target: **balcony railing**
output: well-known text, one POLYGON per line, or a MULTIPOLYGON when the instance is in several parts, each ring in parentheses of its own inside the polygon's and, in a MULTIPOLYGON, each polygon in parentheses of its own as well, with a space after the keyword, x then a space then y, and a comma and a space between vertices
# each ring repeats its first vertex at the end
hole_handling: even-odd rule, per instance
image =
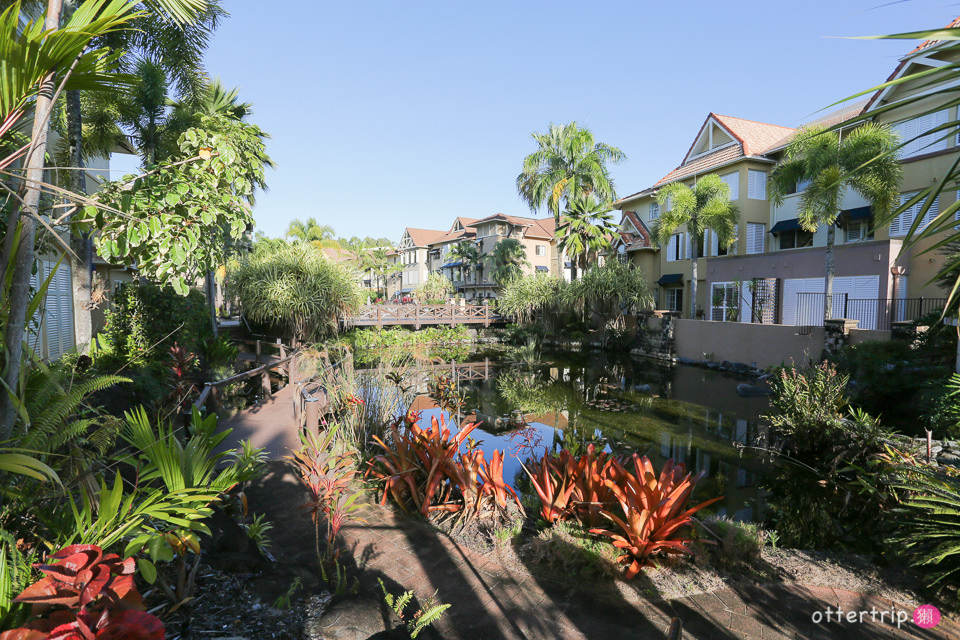
MULTIPOLYGON (((893 322, 907 321, 911 322, 935 311, 942 309, 945 303, 945 298, 918 298, 888 299, 884 298, 868 299, 849 298, 845 293, 832 294, 832 319, 850 319, 859 321, 858 329, 890 330, 893 322)), ((809 334, 812 328, 823 326, 825 293, 799 293, 796 322, 800 334, 809 334)))

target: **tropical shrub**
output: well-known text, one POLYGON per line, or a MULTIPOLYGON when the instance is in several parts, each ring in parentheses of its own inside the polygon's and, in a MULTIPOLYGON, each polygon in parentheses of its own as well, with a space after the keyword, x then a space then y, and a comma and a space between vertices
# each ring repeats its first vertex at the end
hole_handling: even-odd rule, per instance
POLYGON ((633 454, 634 474, 626 470, 618 471, 618 481, 604 480, 613 494, 618 508, 601 510, 601 514, 610 520, 616 529, 591 529, 591 532, 610 537, 616 547, 626 552, 618 560, 628 566, 625 577, 632 578, 643 568, 652 565, 652 558, 658 554, 690 554, 688 530, 695 513, 723 497, 715 497, 690 508, 686 508, 694 487, 705 471, 694 476, 686 472, 685 465, 667 460, 658 478, 648 457, 633 454))
POLYGON ((539 317, 557 308, 562 298, 567 285, 563 279, 555 276, 538 273, 534 275, 515 278, 504 284, 503 289, 497 300, 497 309, 501 315, 514 318, 519 325, 529 324, 539 317))
POLYGON ((423 304, 436 303, 438 300, 440 304, 445 303, 448 295, 452 294, 454 290, 452 282, 443 275, 436 273, 431 273, 424 282, 420 283, 412 292, 412 296, 417 303, 423 304))
POLYGON ((527 461, 532 469, 527 471, 534 489, 541 502, 541 515, 548 524, 575 517, 584 526, 597 526, 605 521, 601 513, 604 508, 613 505, 615 497, 607 481, 617 483, 623 469, 622 462, 606 452, 599 451, 591 442, 583 455, 577 456, 565 448, 555 455, 546 451, 540 461, 527 461))
POLYGON ((1 633, 0 640, 40 640, 44 638, 58 638, 84 640, 99 638, 128 638, 132 640, 164 640, 164 626, 158 618, 144 611, 143 601, 134 583, 135 563, 133 557, 122 560, 117 554, 104 554, 101 548, 95 545, 71 545, 49 556, 46 563, 36 566, 45 577, 23 590, 15 599, 17 603, 32 604, 32 618, 26 626, 1 633))
POLYGON ((925 407, 922 413, 922 417, 926 427, 937 435, 955 439, 960 437, 960 374, 953 373, 949 378, 928 384, 929 389, 924 402, 925 407))
POLYGON ((478 425, 474 423, 462 425, 456 435, 452 435, 443 418, 431 418, 431 426, 425 429, 418 425, 419 414, 413 413, 395 421, 390 427, 389 443, 375 435, 373 439, 383 452, 368 461, 367 475, 377 478, 382 484, 381 504, 385 504, 388 497, 406 512, 417 511, 423 516, 442 520, 447 514, 458 514, 462 521, 490 513, 496 520, 506 516, 508 497, 522 510, 519 499, 513 489, 503 481, 503 453, 495 450, 489 463, 473 442, 468 440, 469 435, 478 425), (467 451, 460 453, 463 443, 469 443, 467 451))
POLYGON ((141 365, 151 360, 162 360, 170 345, 176 342, 190 352, 196 352, 202 340, 211 333, 210 320, 203 294, 191 289, 186 297, 179 295, 170 288, 148 283, 129 282, 119 285, 113 297, 111 309, 106 312, 105 336, 112 349, 112 355, 121 366, 128 361, 141 365))
POLYGON ((416 638, 425 628, 441 618, 445 612, 452 605, 440 603, 436 599, 436 594, 427 599, 408 619, 406 610, 414 597, 413 591, 407 591, 396 597, 388 591, 382 580, 377 578, 383 592, 385 602, 390 609, 403 622, 411 638, 416 638))
POLYGON ((243 312, 249 320, 292 339, 298 343, 321 340, 338 332, 340 320, 356 312, 360 303, 360 292, 355 275, 348 267, 329 260, 321 250, 311 244, 302 242, 279 246, 273 253, 255 254, 237 268, 229 277, 230 292, 239 298, 243 312))
POLYGON ((764 416, 779 433, 789 439, 788 448, 795 452, 817 451, 826 446, 837 436, 843 433, 843 420, 848 402, 846 392, 849 376, 839 374, 835 365, 824 362, 817 366, 781 368, 769 381, 773 392, 770 403, 777 413, 764 416))
POLYGON ((609 259, 601 266, 587 270, 581 278, 572 283, 565 292, 567 304, 577 308, 584 308, 606 329, 613 328, 618 323, 622 326, 623 313, 633 313, 646 308, 652 308, 653 297, 647 285, 645 273, 632 264, 613 259, 609 259))

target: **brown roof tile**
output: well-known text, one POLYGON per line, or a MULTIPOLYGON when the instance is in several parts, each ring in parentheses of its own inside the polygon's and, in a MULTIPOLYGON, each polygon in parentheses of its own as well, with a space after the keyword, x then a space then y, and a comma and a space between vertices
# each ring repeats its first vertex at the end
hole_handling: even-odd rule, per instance
POLYGON ((502 220, 514 225, 527 227, 526 237, 530 237, 551 239, 554 237, 555 225, 555 221, 552 216, 544 218, 532 218, 515 216, 499 213, 488 217, 474 221, 468 226, 473 227, 483 223, 495 220, 502 220))
POLYGON ((415 246, 421 247, 425 247, 432 243, 438 238, 447 233, 446 231, 437 230, 421 229, 407 227, 406 231, 410 236, 415 246))
POLYGON ((750 156, 761 155, 774 144, 795 129, 787 127, 716 114, 711 114, 719 123, 732 133, 737 140, 743 145, 743 155, 750 156))
POLYGON ((718 150, 689 162, 685 165, 678 167, 656 183, 655 186, 659 186, 667 183, 672 182, 697 174, 705 172, 713 168, 743 157, 743 153, 741 149, 740 145, 734 145, 718 150))

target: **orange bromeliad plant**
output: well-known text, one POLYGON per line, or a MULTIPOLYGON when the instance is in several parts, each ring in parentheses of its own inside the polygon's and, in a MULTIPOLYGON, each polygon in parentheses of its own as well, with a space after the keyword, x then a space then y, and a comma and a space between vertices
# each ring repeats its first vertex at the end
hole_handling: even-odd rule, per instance
POLYGON ((627 579, 634 577, 643 567, 651 565, 651 556, 657 553, 677 554, 690 553, 687 544, 689 540, 680 530, 690 524, 694 513, 723 498, 717 497, 686 509, 693 488, 704 472, 692 476, 682 463, 676 465, 672 459, 666 462, 658 478, 649 459, 635 454, 632 457, 636 474, 631 473, 614 462, 619 468, 617 480, 608 479, 603 482, 614 495, 623 516, 606 509, 601 510, 601 514, 617 526, 617 531, 595 528, 590 532, 610 537, 616 547, 627 552, 618 559, 625 564, 629 564, 626 574, 627 579))

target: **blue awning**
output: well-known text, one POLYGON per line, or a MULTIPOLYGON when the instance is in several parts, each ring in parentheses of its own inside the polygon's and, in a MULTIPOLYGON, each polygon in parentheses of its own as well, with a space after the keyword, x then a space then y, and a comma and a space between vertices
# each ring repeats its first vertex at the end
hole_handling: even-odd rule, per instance
POLYGON ((869 220, 872 215, 871 206, 866 206, 849 209, 841 211, 837 219, 837 226, 843 226, 846 222, 862 220, 869 220))
POLYGON ((656 283, 660 285, 672 284, 682 282, 683 274, 666 274, 662 276, 656 283))
POLYGON ((801 228, 798 217, 793 219, 778 221, 771 229, 769 233, 774 234, 782 232, 796 230, 801 228))
POLYGON ((443 265, 442 264, 442 268, 454 267, 458 267, 463 265, 463 264, 462 260, 461 262, 457 262, 447 263, 443 265))
POLYGON ((412 288, 408 288, 406 289, 402 289, 401 288, 400 293, 409 293, 413 291, 413 289, 412 288))
POLYGON ((539 272, 549 272, 549 268, 545 266, 536 266, 536 270, 539 272))
POLYGON ((572 262, 568 261, 566 261, 565 264, 565 268, 572 268, 572 262))

